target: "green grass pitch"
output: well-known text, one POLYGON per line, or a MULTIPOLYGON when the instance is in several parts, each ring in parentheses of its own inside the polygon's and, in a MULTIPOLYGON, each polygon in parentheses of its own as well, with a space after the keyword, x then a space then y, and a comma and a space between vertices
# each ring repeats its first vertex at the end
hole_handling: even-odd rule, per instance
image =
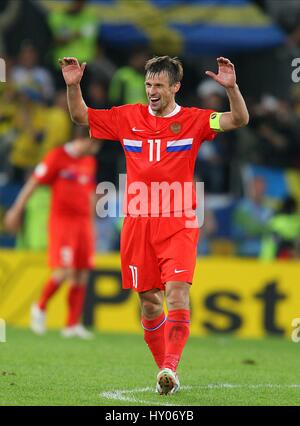
POLYGON ((167 406, 194 405, 198 406, 219 405, 300 405, 300 370, 299 355, 300 345, 287 340, 272 338, 260 340, 241 340, 229 337, 190 338, 185 350, 178 370, 182 387, 180 393, 172 396, 159 396, 154 391, 157 369, 141 336, 120 334, 96 334, 94 341, 83 341, 76 339, 65 340, 56 332, 52 331, 41 337, 36 336, 27 330, 7 328, 7 343, 0 343, 0 405, 101 405, 105 406, 122 405, 158 405, 167 406))

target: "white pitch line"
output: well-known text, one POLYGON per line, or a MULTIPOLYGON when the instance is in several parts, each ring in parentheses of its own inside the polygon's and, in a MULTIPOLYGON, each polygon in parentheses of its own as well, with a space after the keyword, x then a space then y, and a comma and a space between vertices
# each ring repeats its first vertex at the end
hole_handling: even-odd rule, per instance
POLYGON ((203 385, 193 386, 189 388, 208 389, 224 389, 229 388, 227 389, 234 388, 232 389, 239 388, 253 389, 266 388, 300 388, 300 384, 244 384, 246 385, 238 384, 229 384, 223 383, 225 384, 213 384, 203 385))
POLYGON ((154 392, 154 389, 151 387, 147 387, 145 388, 138 388, 130 390, 115 390, 101 393, 100 396, 106 398, 106 399, 110 399, 122 401, 132 402, 144 404, 150 405, 148 404, 167 406, 174 406, 179 405, 166 402, 165 403, 161 403, 157 401, 152 401, 139 399, 132 395, 132 394, 137 393, 149 392, 150 391, 154 392), (130 396, 126 396, 127 393, 130 396))
MULTIPOLYGON (((114 390, 101 392, 100 396, 107 399, 114 400, 129 402, 138 403, 149 405, 149 404, 167 406, 178 406, 181 404, 174 404, 166 402, 162 402, 150 400, 143 400, 133 395, 148 392, 154 392, 154 389, 151 387, 146 387, 144 388, 140 388, 120 390, 114 390)), ((191 391, 189 390, 204 389, 208 390, 211 389, 236 389, 240 388, 249 389, 272 388, 270 389, 291 388, 300 389, 300 384, 269 384, 271 383, 263 384, 236 384, 224 383, 222 384, 212 384, 191 386, 191 385, 182 386, 181 389, 191 391)))

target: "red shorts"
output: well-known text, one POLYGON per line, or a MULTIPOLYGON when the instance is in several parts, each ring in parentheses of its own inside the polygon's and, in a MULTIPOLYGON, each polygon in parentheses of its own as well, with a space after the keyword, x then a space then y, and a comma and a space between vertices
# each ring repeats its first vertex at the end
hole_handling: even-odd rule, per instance
POLYGON ((94 239, 91 220, 90 218, 56 216, 49 219, 49 248, 48 252, 49 260, 49 267, 54 268, 89 269, 93 268, 94 246, 94 239))
POLYGON ((121 237, 121 258, 123 289, 133 288, 136 292, 142 292, 157 288, 164 290, 165 283, 169 281, 179 281, 192 283, 196 261, 197 251, 197 245, 199 234, 199 228, 185 228, 186 217, 126 217, 124 221, 121 237))

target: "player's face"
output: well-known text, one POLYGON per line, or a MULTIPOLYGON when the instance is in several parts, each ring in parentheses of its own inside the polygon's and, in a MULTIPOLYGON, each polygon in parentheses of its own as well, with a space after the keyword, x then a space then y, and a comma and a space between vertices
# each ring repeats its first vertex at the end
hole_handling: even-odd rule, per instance
POLYGON ((170 85, 168 73, 162 72, 158 74, 147 74, 145 80, 146 92, 149 102, 149 104, 153 112, 157 115, 165 115, 169 113, 174 109, 175 105, 175 95, 178 91, 180 87, 180 83, 176 83, 172 85, 170 85))

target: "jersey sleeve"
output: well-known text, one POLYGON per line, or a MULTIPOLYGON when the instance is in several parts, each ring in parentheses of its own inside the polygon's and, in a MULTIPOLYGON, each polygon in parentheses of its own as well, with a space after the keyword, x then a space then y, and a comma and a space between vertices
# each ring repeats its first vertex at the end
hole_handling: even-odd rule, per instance
POLYGON ((105 139, 119 141, 119 119, 118 108, 114 107, 110 109, 98 109, 88 108, 88 118, 90 130, 90 137, 97 139, 105 139))
POLYGON ((201 137, 202 141, 209 141, 213 140, 220 130, 217 129, 216 118, 218 113, 216 111, 209 109, 202 109, 204 110, 200 110, 200 123, 199 123, 201 127, 201 137))
POLYGON ((34 171, 33 175, 37 181, 41 184, 50 185, 53 183, 57 176, 59 171, 59 154, 57 149, 56 149, 49 152, 43 160, 42 162, 37 165, 34 171))

